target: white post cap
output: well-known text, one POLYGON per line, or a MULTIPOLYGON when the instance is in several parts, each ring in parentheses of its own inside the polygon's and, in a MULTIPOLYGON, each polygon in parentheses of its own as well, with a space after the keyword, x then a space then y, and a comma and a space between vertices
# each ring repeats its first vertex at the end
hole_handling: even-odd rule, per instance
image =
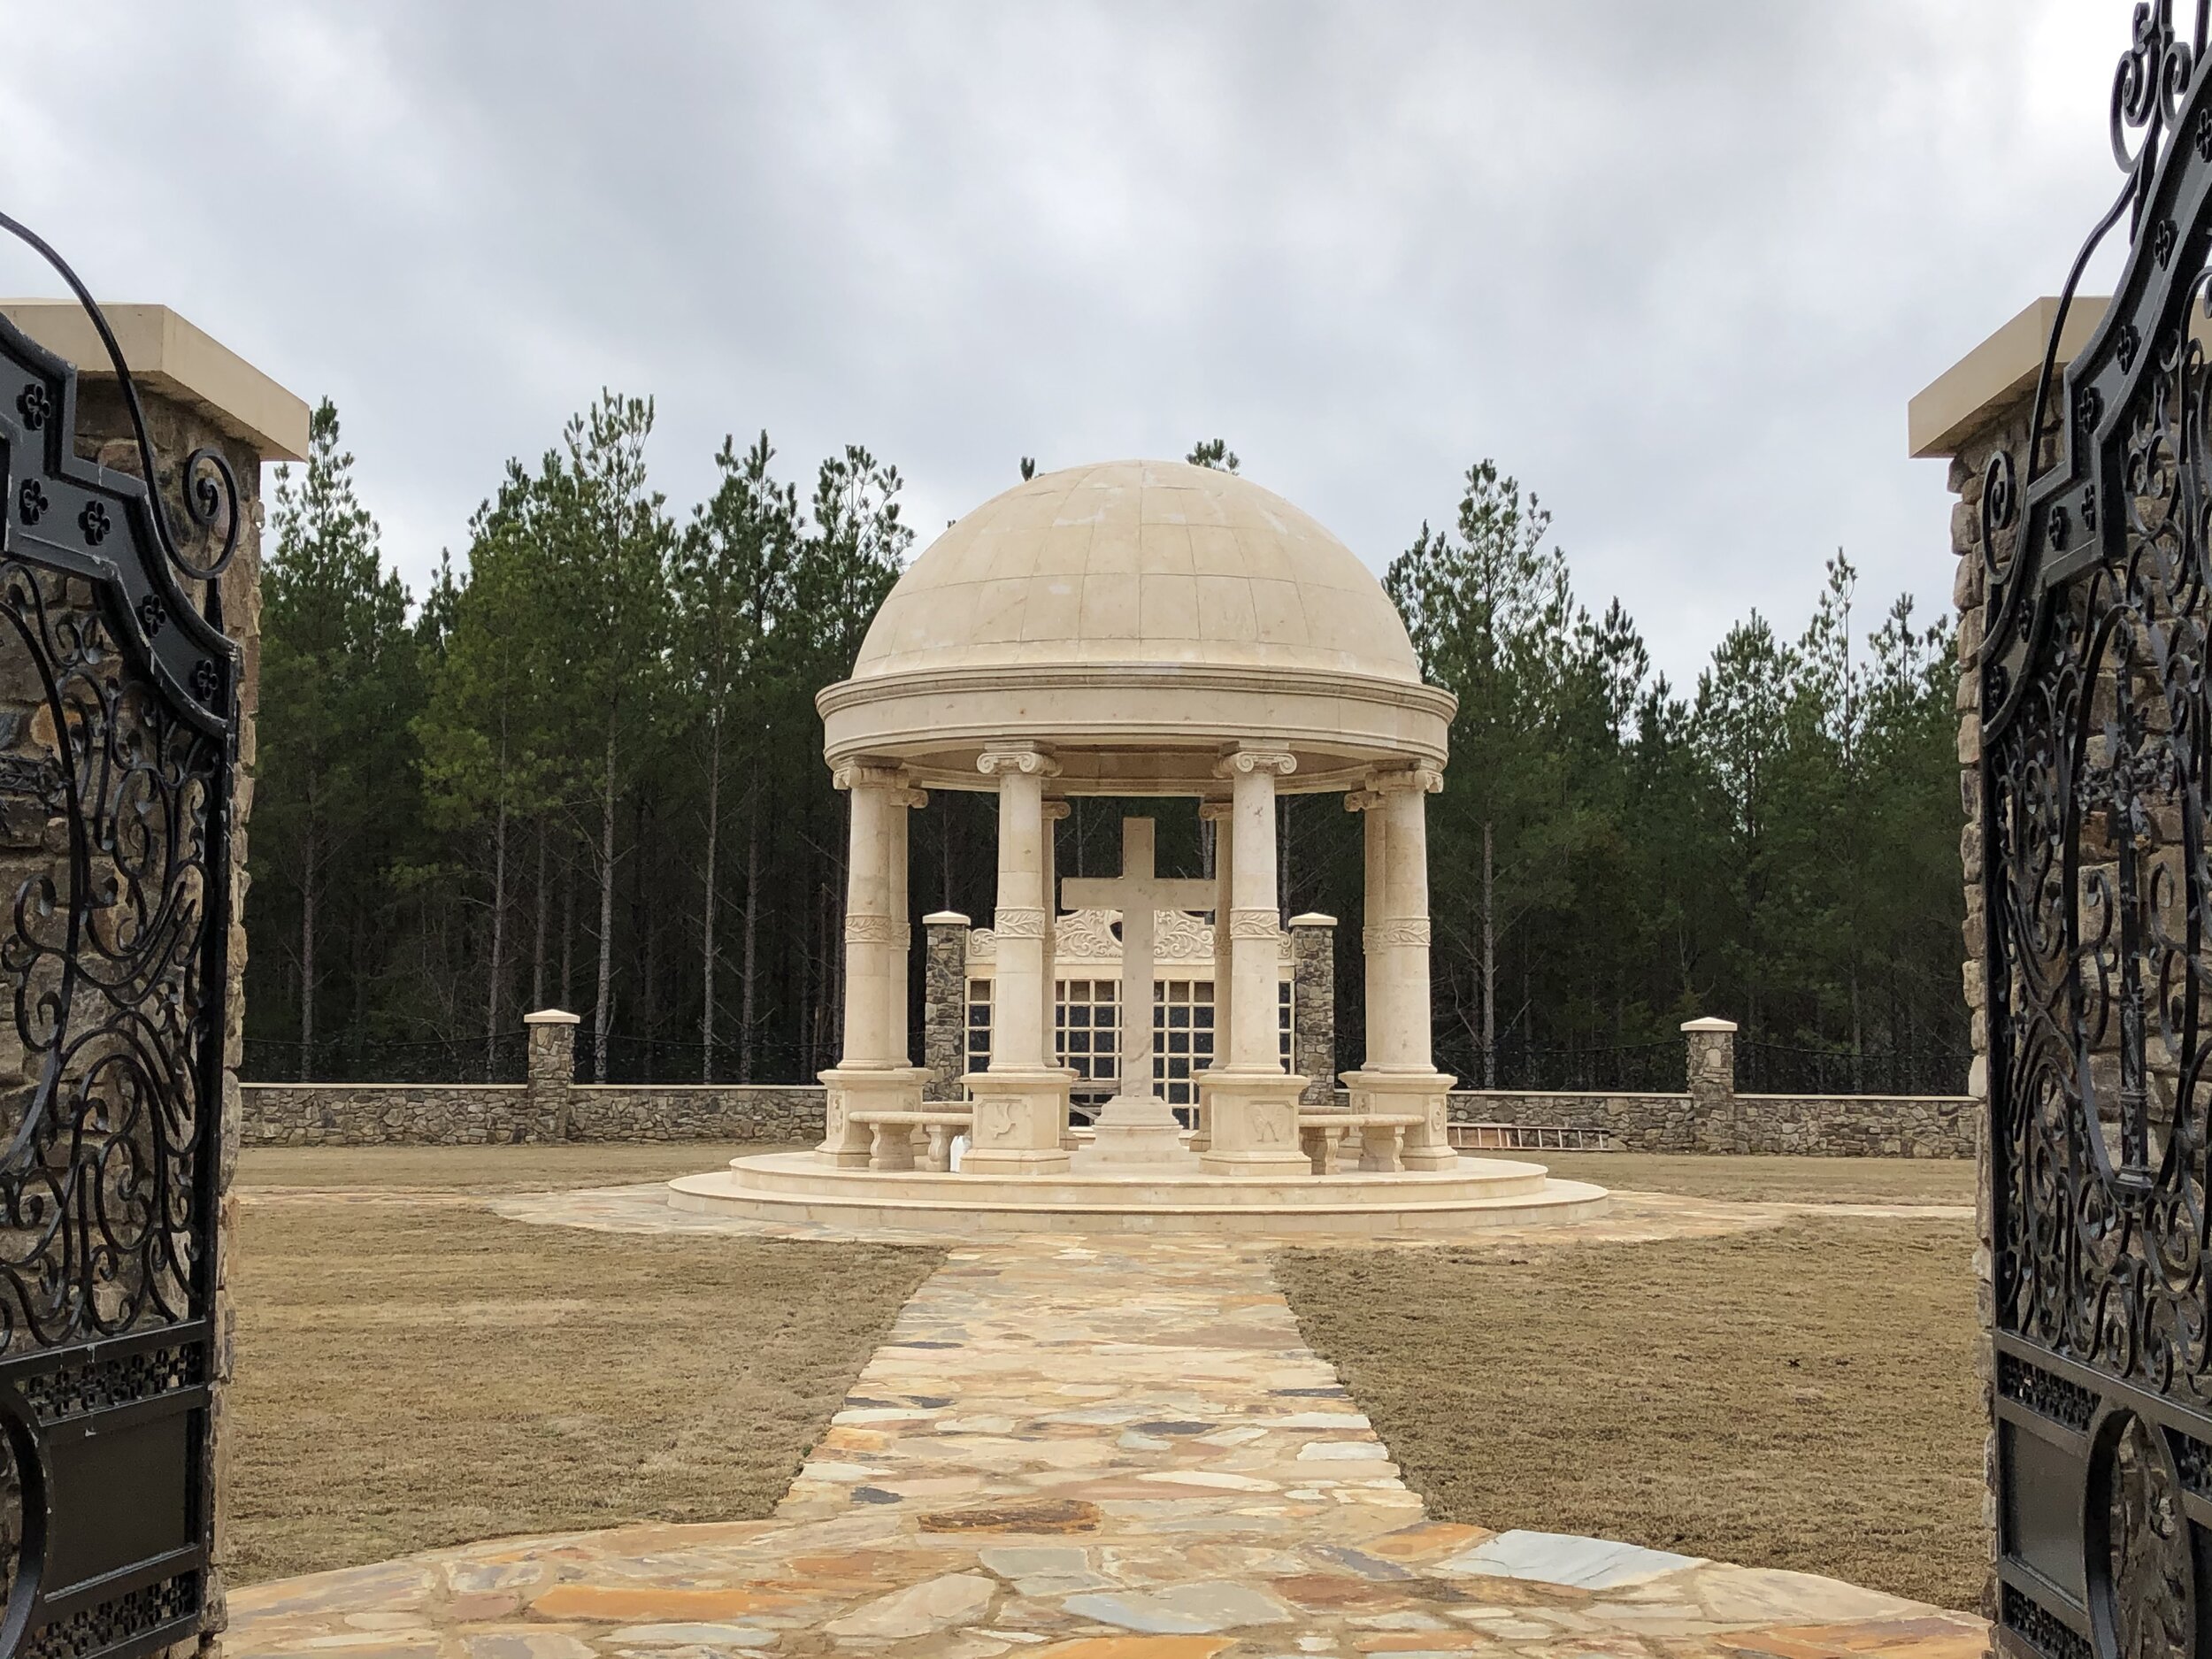
POLYGON ((1711 1017, 1706 1017, 1682 1023, 1679 1028, 1684 1033, 1735 1033, 1740 1028, 1735 1022, 1711 1017))
POLYGON ((1317 912, 1305 912, 1291 918, 1287 925, 1290 928, 1309 927, 1335 927, 1338 924, 1338 918, 1333 916, 1317 912))
POLYGON ((923 918, 924 926, 967 926, 972 925, 971 918, 965 914, 951 910, 941 910, 925 915, 923 918))
POLYGON ((580 1015, 557 1009, 547 1009, 524 1015, 524 1023, 530 1025, 577 1025, 580 1023, 580 1015))

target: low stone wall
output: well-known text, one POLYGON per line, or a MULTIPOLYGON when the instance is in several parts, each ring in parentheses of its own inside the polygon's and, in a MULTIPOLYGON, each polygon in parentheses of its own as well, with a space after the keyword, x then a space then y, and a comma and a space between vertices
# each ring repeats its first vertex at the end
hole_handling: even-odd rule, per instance
POLYGON ((242 1086, 242 1145, 263 1146, 481 1145, 569 1140, 591 1142, 764 1141, 795 1143, 819 1141, 824 1133, 824 1090, 818 1086, 573 1086, 545 1091, 523 1085, 448 1085, 247 1083, 242 1086))
POLYGON ((1455 1091, 1448 1098, 1451 1121, 1602 1127, 1622 1149, 1644 1152, 1974 1158, 1980 1122, 1978 1102, 1970 1097, 1730 1095, 1713 1100, 1682 1094, 1455 1091))
POLYGON ((387 1085, 247 1082, 241 1085, 242 1146, 481 1145, 548 1139, 551 1125, 539 1118, 525 1085, 387 1085))
POLYGON ((596 1142, 723 1141, 818 1142, 826 1133, 825 1089, 820 1086, 735 1085, 643 1086, 580 1085, 569 1088, 569 1140, 596 1142))
MULTIPOLYGON (((819 1141, 825 1131, 824 1090, 803 1085, 576 1086, 539 1092, 521 1085, 246 1084, 242 1085, 242 1143, 249 1146, 477 1145, 565 1140, 589 1142, 761 1141, 795 1144, 819 1141)), ((1738 1095, 1717 1102, 1681 1094, 1455 1091, 1448 1098, 1451 1121, 1603 1128, 1624 1151, 1964 1158, 1975 1156, 1980 1113, 1970 1097, 1738 1095)))

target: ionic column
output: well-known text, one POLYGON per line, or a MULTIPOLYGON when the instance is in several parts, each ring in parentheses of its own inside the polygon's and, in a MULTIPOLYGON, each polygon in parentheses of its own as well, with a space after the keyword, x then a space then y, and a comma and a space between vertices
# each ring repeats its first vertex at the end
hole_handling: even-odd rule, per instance
MULTIPOLYGON (((1278 1001, 1280 917, 1277 895, 1276 779, 1294 770, 1296 759, 1287 752, 1255 748, 1228 755, 1216 770, 1231 781, 1229 904, 1226 918, 1230 941, 1226 1065, 1217 1067, 1210 1099, 1205 1168, 1213 1172, 1290 1179, 1310 1172, 1310 1163, 1298 1149, 1297 1104, 1305 1080, 1286 1072, 1279 1056, 1278 1001)), ((1217 981, 1217 1007, 1223 988, 1217 981)))
POLYGON ((1276 778, 1294 770, 1295 759, 1286 753, 1243 749, 1227 762, 1233 787, 1232 821, 1233 852, 1229 920, 1232 938, 1230 1066, 1237 1071, 1285 1075, 1279 1056, 1278 1002, 1279 910, 1276 891, 1276 778))
POLYGON ((1058 913, 1056 824, 1070 817, 1071 804, 1064 799, 1049 799, 1041 803, 1041 856, 1045 925, 1042 941, 1041 1013, 1044 1055, 1048 1064, 1058 1064, 1055 1041, 1056 1008, 1056 918, 1058 913))
POLYGON ((1214 850, 1216 893, 1213 949, 1215 993, 1213 1068, 1225 1067, 1229 1057, 1228 1043, 1231 1018, 1232 934, 1230 921, 1233 902, 1233 881, 1234 861, 1233 808, 1230 802, 1202 801, 1199 809, 1201 818, 1215 825, 1214 850))
POLYGON ((903 997, 893 992, 903 984, 906 949, 904 778, 896 768, 856 764, 840 770, 834 782, 849 795, 847 897, 844 920, 845 980, 841 1070, 871 1070, 906 1064, 903 997))
POLYGON ((1386 1006, 1379 1041, 1370 1039, 1370 1067, 1381 1071, 1433 1072, 1429 954, 1431 935, 1426 864, 1425 795, 1442 786, 1440 773, 1427 768, 1377 774, 1371 782, 1383 801, 1380 816, 1384 824, 1382 918, 1375 950, 1386 1006))
POLYGON ((1046 1011, 1051 988, 1047 976, 1048 908, 1043 783, 1059 769, 1046 753, 1032 744, 987 748, 978 758, 979 771, 998 781, 998 884, 995 918, 996 964, 993 995, 992 1057, 987 1070, 966 1079, 974 1099, 972 1148, 962 1166, 979 1174, 1064 1173, 1069 1165, 1062 1145, 1070 1082, 1051 1055, 1046 1011))
POLYGON ((907 919, 907 810, 926 798, 908 787, 904 772, 895 766, 862 762, 839 767, 833 781, 849 795, 847 895, 843 931, 845 947, 842 1050, 837 1066, 820 1074, 827 1090, 826 1136, 817 1151, 827 1161, 843 1166, 865 1166, 872 1133, 860 1115, 868 1111, 918 1110, 925 1071, 912 1064, 908 1051, 907 977, 910 927, 907 919))
MULTIPOLYGON (((1441 775, 1432 767, 1417 764, 1372 775, 1355 807, 1366 812, 1364 941, 1368 999, 1366 1061, 1358 1071, 1345 1074, 1356 1112, 1415 1118, 1403 1132, 1402 1163, 1409 1170, 1441 1170, 1455 1164, 1447 1129, 1448 1096, 1454 1079, 1437 1071, 1433 1064, 1429 955, 1431 932, 1426 867, 1425 795, 1441 787, 1441 775)), ((1386 1167, 1371 1160, 1387 1152, 1386 1141, 1373 1136, 1362 1168, 1386 1167)))
POLYGON ((1348 791, 1344 802, 1347 811, 1363 814, 1363 883, 1362 920, 1363 1021, 1365 1053, 1363 1069, 1374 1069, 1379 1054, 1378 1036, 1386 1020, 1386 992, 1383 984, 1382 958, 1379 948, 1386 907, 1386 866, 1388 819, 1382 809, 1384 796, 1374 790, 1348 791))

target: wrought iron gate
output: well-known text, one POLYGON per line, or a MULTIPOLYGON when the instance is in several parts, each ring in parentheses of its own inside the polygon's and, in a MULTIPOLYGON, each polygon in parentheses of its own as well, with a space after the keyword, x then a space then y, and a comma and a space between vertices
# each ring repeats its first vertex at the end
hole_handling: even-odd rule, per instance
POLYGON ((0 1659, 122 1659, 195 1637, 204 1609, 212 1507, 208 1390, 215 1363, 216 1199, 227 983, 228 831, 236 726, 237 655, 223 634, 217 589, 242 530, 237 482, 219 451, 196 450, 173 475, 183 509, 172 516, 142 409, 107 325, 78 280, 42 242, 0 215, 70 282, 107 347, 134 433, 141 480, 78 457, 76 372, 0 319, 0 1568, 7 1572, 0 1659))

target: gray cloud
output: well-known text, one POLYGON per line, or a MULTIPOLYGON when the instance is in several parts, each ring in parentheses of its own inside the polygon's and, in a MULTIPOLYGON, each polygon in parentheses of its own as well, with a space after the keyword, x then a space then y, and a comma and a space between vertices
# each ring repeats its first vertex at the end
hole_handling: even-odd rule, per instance
MULTIPOLYGON (((1945 606, 1951 571, 1940 467, 1903 457, 1906 398, 2032 296, 2050 290, 2116 180, 2102 147, 2103 106, 2130 9, 2120 0, 1870 0, 1479 4, 912 5, 298 4, 35 6, 22 2, 0 195, 73 256, 99 292, 169 303, 303 395, 336 396, 390 556, 418 581, 513 454, 534 455, 603 383, 659 397, 659 477, 680 506, 705 488, 720 436, 768 426, 794 474, 849 440, 898 463, 926 534, 1015 480, 1015 463, 1181 453, 1196 436, 1226 435, 1253 476, 1315 511, 1378 566, 1452 505, 1466 463, 1492 454, 1545 497, 1587 599, 1624 598, 1677 680, 1687 680, 1725 625, 1755 603, 1793 629, 1838 544, 1861 566, 1870 611, 1901 588, 1945 606)), ((20 257, 0 288, 50 287, 20 257)))

